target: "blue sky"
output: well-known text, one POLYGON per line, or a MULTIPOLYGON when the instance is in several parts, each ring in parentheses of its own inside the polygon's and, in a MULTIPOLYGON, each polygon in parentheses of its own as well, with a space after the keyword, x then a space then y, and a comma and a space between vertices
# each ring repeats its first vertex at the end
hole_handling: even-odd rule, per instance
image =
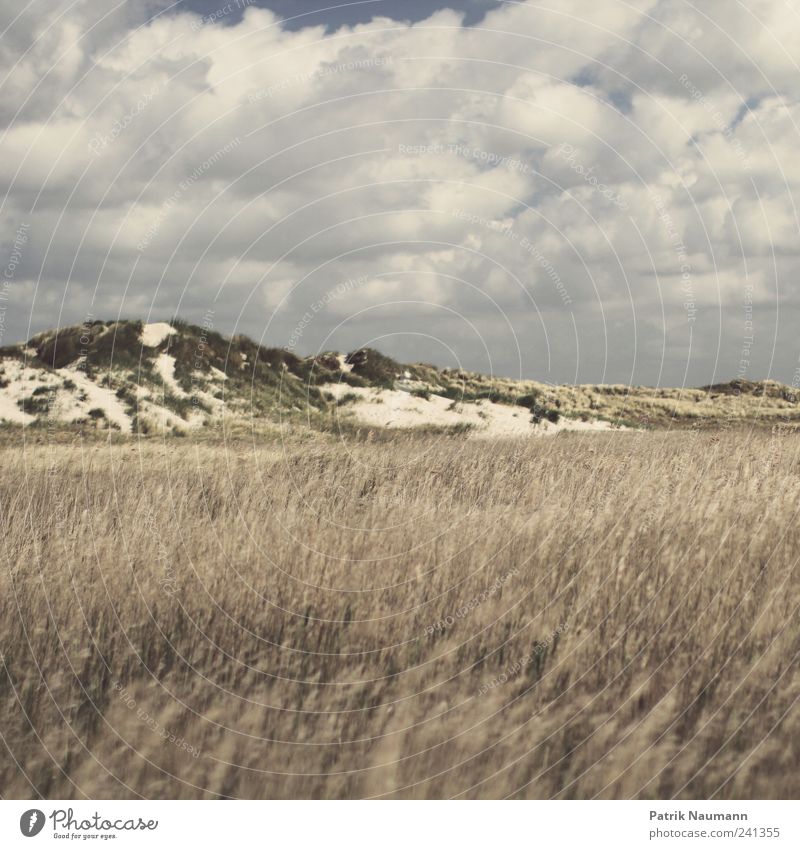
MULTIPOLYGON (((487 11, 502 4, 494 0, 453 0, 447 3, 436 0, 358 0, 348 3, 336 0, 257 0, 250 5, 269 9, 287 19, 286 28, 293 29, 324 24, 330 29, 347 24, 366 23, 376 16, 387 17, 397 20, 415 22, 426 18, 439 9, 449 8, 462 12, 468 25, 476 23, 481 20, 487 11)), ((204 15, 212 13, 230 0, 188 0, 178 6, 204 15)), ((241 16, 237 7, 225 21, 225 25, 235 24, 241 16)), ((239 6, 244 7, 244 0, 239 0, 239 6)), ((236 0, 232 0, 235 7, 236 0)))

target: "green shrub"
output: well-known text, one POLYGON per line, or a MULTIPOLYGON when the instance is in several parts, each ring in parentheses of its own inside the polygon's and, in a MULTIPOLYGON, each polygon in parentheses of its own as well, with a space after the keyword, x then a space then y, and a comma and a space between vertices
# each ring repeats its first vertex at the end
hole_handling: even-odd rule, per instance
POLYGON ((534 392, 517 397, 516 404, 520 406, 526 407, 532 410, 538 403, 538 399, 540 396, 540 392, 534 392))
POLYGON ((557 423, 560 419, 561 415, 558 410, 538 404, 534 404, 531 409, 531 422, 538 425, 544 419, 546 419, 552 423, 557 423))
POLYGON ((461 422, 450 427, 449 432, 454 435, 459 435, 469 433, 475 429, 475 424, 470 422, 461 422))
POLYGON ((25 399, 20 399, 17 403, 18 407, 24 412, 30 415, 42 415, 48 413, 50 409, 52 400, 51 396, 37 396, 34 394, 25 399))
POLYGON ((392 359, 371 348, 363 348, 347 355, 345 362, 353 366, 352 373, 367 380, 370 384, 381 386, 385 388, 393 388, 396 376, 404 370, 399 363, 392 359))
POLYGON ((346 393, 337 400, 337 406, 341 406, 358 401, 360 397, 355 393, 346 393))

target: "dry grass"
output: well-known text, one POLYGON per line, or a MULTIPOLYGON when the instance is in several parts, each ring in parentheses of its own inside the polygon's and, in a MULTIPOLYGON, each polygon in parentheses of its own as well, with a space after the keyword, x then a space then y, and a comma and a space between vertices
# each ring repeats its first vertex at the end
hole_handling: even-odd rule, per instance
POLYGON ((3 566, 0 572, 0 731, 0 785, 4 797, 454 797, 797 797, 800 793, 800 739, 798 654, 800 442, 795 435, 637 432, 491 444, 398 434, 391 442, 337 444, 322 435, 304 444, 226 447, 179 442, 74 446, 45 444, 1 449, 3 566))

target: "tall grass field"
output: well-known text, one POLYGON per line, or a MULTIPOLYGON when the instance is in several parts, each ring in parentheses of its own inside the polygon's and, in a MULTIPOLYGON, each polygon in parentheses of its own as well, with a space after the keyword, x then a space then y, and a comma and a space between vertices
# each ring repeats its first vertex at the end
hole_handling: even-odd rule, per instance
POLYGON ((262 443, 148 439, 111 442, 29 441, 0 448, 2 555, 0 574, 0 786, 4 797, 83 798, 797 798, 800 794, 800 633, 797 626, 800 601, 800 441, 792 432, 618 431, 490 442, 432 434, 350 439, 320 434, 262 443))

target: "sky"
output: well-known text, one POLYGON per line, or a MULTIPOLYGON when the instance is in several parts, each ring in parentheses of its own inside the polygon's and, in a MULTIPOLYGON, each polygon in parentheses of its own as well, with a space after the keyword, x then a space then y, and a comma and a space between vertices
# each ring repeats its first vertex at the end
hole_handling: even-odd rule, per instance
POLYGON ((40 330, 96 319, 177 317, 304 354, 371 346, 398 358, 560 383, 626 383, 672 386, 769 377, 800 387, 800 247, 798 214, 800 94, 800 11, 784 0, 668 0, 440 3, 418 0, 341 3, 227 0, 32 1, 26 5, 0 0, 0 215, 0 346, 24 341, 40 330))
MULTIPOLYGON (((452 8, 463 14, 464 23, 470 25, 479 22, 489 10, 502 6, 501 0, 464 0, 448 3, 435 0, 358 0, 352 3, 341 0, 267 0, 256 0, 252 3, 231 3, 232 9, 224 15, 223 23, 229 25, 238 23, 249 6, 271 10, 285 21, 285 28, 295 30, 310 26, 322 25, 329 31, 334 31, 342 26, 368 22, 377 17, 387 17, 399 21, 416 22, 424 19, 442 8, 452 8)), ((176 9, 193 11, 204 17, 228 5, 228 0, 190 0, 177 5, 176 9)), ((172 3, 163 3, 158 9, 172 8, 172 3)))

